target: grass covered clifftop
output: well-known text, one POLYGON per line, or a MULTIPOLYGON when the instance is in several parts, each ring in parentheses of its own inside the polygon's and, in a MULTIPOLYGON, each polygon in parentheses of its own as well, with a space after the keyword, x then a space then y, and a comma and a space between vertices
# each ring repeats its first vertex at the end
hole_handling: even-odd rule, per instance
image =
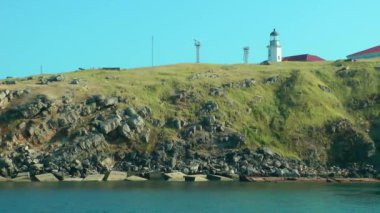
MULTIPOLYGON (((150 133, 145 143, 138 145, 138 149, 152 151, 158 142, 183 138, 184 130, 193 125, 214 122, 223 133, 225 127, 242 135, 244 142, 231 148, 238 149, 243 148, 270 147, 276 152, 285 156, 302 159, 310 163, 317 162, 343 164, 377 159, 377 151, 376 147, 380 147, 380 71, 375 68, 380 65, 380 59, 354 62, 288 62, 270 65, 232 65, 186 64, 116 71, 106 70, 88 70, 64 73, 64 81, 55 81, 45 85, 40 83, 41 76, 35 76, 30 79, 16 79, 16 85, 0 85, 0 90, 12 90, 31 89, 32 95, 25 98, 17 98, 4 105, 1 114, 6 114, 10 108, 28 103, 37 95, 44 95, 58 105, 62 104, 62 96, 68 97, 72 103, 80 103, 92 96, 101 94, 107 97, 121 97, 126 100, 115 107, 121 110, 131 106, 136 109, 148 106, 151 111, 152 122, 147 122, 150 133)), ((0 125, 3 136, 26 119, 3 119, 0 125)), ((53 136, 40 144, 33 144, 37 147, 50 144, 53 136)), ((15 143, 24 143, 24 139, 17 138, 15 143)), ((112 145, 119 148, 124 144, 118 143, 112 145)), ((139 142, 132 140, 127 140, 129 144, 139 142)), ((56 113, 52 112, 51 116, 54 118, 56 113)), ((61 141, 55 137, 54 142, 61 141)), ((45 74, 44 78, 51 77, 45 74)), ((202 131, 206 130, 204 125, 202 131)))

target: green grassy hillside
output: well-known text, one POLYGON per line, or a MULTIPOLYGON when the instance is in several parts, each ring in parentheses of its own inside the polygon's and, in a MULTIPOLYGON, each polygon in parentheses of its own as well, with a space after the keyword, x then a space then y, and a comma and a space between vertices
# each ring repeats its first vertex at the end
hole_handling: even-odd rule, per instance
MULTIPOLYGON (((92 95, 119 96, 126 98, 128 103, 117 107, 132 106, 136 107, 149 106, 152 110, 154 118, 163 121, 175 117, 182 118, 191 123, 199 121, 199 112, 204 105, 210 101, 216 102, 219 109, 214 114, 219 121, 244 135, 247 141, 244 146, 251 148, 266 146, 285 156, 307 159, 312 156, 322 162, 333 160, 338 162, 350 155, 357 149, 362 149, 362 144, 380 144, 380 71, 374 68, 380 65, 380 59, 354 62, 288 62, 270 65, 234 65, 186 64, 116 71, 100 70, 87 70, 64 73, 65 80, 47 85, 38 84, 40 76, 34 76, 32 80, 16 79, 17 85, 0 85, 0 90, 5 89, 13 90, 30 88, 34 95, 43 94, 52 100, 59 99, 63 96, 70 96, 74 101, 79 102, 92 95), (346 128, 341 135, 337 130, 342 123, 351 127, 349 133, 356 132, 351 138, 344 138, 348 135, 346 128), (254 86, 241 86, 246 79, 255 81, 254 86), (79 84, 69 84, 74 79, 79 79, 79 84), (175 96, 181 96, 179 101, 175 101, 175 96), (332 151, 339 152, 334 157, 332 151)), ((178 138, 178 131, 168 127, 158 128, 151 125, 152 132, 168 138, 178 138)), ((157 141, 153 139, 141 149, 150 149, 157 141)), ((12 104, 22 104, 26 99, 14 101, 12 104)))

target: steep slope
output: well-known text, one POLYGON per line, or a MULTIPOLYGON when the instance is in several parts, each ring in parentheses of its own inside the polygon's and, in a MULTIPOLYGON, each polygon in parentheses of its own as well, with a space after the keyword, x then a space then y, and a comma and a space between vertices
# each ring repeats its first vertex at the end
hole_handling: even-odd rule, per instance
MULTIPOLYGON (((9 167, 17 164, 17 170, 31 170, 33 163, 29 162, 25 168, 21 169, 25 159, 20 160, 11 156, 15 151, 25 153, 25 146, 37 153, 35 157, 44 161, 39 169, 54 167, 58 171, 71 171, 76 165, 91 164, 94 156, 99 156, 97 162, 104 167, 90 167, 98 172, 112 168, 126 168, 125 161, 152 170, 150 160, 156 156, 164 162, 169 162, 171 169, 191 169, 193 164, 202 165, 207 158, 219 157, 227 153, 254 150, 259 147, 267 147, 285 158, 303 161, 307 166, 314 167, 329 165, 351 168, 363 163, 376 165, 380 140, 380 71, 375 69, 380 61, 373 60, 356 62, 325 62, 305 63, 289 62, 267 66, 259 65, 233 65, 187 64, 117 71, 105 70, 88 70, 48 76, 35 76, 23 79, 4 80, 0 88, 0 122, 2 159, 3 176, 10 172, 9 167), (137 152, 141 159, 130 157, 137 152)), ((235 164, 229 166, 239 172, 241 168, 235 164)), ((144 168, 135 168, 139 172, 144 168)))

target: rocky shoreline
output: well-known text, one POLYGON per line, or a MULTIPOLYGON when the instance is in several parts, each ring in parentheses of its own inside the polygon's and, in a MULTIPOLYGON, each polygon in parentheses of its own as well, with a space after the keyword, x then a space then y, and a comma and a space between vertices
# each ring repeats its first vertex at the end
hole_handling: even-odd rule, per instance
POLYGON ((365 165, 342 169, 338 167, 331 167, 327 168, 322 166, 314 167, 307 166, 303 161, 284 158, 267 148, 259 148, 254 151, 247 149, 236 151, 231 150, 221 157, 204 159, 198 156, 188 160, 186 165, 183 161, 180 165, 173 166, 161 164, 154 158, 150 155, 142 155, 136 152, 132 156, 128 155, 118 161, 107 158, 99 163, 95 157, 92 161, 86 160, 80 161, 76 159, 65 167, 57 163, 53 165, 52 161, 60 158, 57 157, 51 158, 51 154, 43 153, 39 153, 34 150, 27 147, 20 147, 10 155, 14 158, 0 157, 0 164, 1 172, 0 181, 26 182, 33 181, 51 182, 62 181, 120 181, 125 180, 134 181, 157 180, 182 181, 198 182, 205 181, 232 181, 257 182, 334 182, 338 183, 343 182, 378 182, 380 181, 378 172, 370 165, 365 165), (161 168, 156 170, 152 168, 161 168), (6 177, 2 174, 8 174, 6 177))

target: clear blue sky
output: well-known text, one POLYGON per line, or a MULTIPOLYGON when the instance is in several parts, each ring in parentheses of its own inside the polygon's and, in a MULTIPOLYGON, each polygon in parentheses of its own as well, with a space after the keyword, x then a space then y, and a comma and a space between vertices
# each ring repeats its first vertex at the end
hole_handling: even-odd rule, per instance
POLYGON ((149 66, 151 62, 151 35, 155 36, 155 64, 159 65, 191 62, 195 61, 195 52, 192 39, 197 38, 202 42, 201 61, 205 63, 242 63, 242 47, 247 45, 251 47, 250 62, 256 63, 266 59, 266 46, 269 41, 269 34, 274 27, 280 32, 284 55, 308 53, 315 54, 330 60, 342 58, 351 53, 380 44, 379 10, 380 0, 316 0, 312 1, 298 0, 193 0, 189 1, 175 0, 26 0, 0 0, 0 78, 7 76, 25 76, 39 73, 40 65, 43 65, 44 72, 54 73, 74 70, 80 67, 89 68, 93 67, 114 66, 127 68, 149 66))

